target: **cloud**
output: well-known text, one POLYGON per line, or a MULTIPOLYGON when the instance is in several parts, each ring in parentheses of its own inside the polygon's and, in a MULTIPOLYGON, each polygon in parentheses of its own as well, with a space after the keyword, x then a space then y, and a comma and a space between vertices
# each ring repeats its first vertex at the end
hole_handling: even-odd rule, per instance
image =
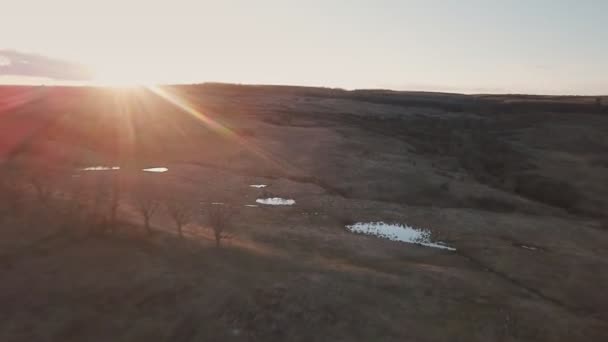
POLYGON ((42 77, 55 80, 70 81, 84 81, 93 79, 93 74, 88 68, 83 65, 59 59, 50 58, 42 55, 18 52, 14 50, 0 50, 0 76, 5 75, 15 76, 42 77))

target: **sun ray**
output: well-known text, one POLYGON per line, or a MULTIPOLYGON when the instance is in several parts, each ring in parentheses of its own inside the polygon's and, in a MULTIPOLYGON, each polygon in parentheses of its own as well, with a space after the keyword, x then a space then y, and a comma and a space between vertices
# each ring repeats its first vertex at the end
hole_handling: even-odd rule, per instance
POLYGON ((209 117, 189 103, 184 97, 177 94, 173 91, 166 90, 158 86, 147 86, 146 88, 176 107, 192 116, 212 130, 221 135, 235 142, 246 149, 277 167, 284 172, 288 174, 294 174, 298 169, 286 162, 274 157, 270 154, 250 141, 243 138, 225 126, 209 117))

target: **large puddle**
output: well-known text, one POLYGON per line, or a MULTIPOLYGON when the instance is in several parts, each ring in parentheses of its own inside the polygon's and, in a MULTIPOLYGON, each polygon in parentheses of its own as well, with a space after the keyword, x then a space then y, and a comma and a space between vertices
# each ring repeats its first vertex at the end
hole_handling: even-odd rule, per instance
POLYGON ((409 243, 418 244, 423 246, 444 249, 452 251, 456 250, 455 248, 447 246, 441 242, 435 242, 431 241, 431 232, 427 230, 399 224, 389 224, 382 222, 373 222, 363 223, 359 222, 352 225, 347 225, 346 227, 350 232, 376 236, 394 241, 399 241, 409 243))
POLYGON ((285 199, 276 197, 274 198, 256 199, 256 203, 258 203, 268 205, 293 205, 295 204, 295 200, 291 199, 285 199))

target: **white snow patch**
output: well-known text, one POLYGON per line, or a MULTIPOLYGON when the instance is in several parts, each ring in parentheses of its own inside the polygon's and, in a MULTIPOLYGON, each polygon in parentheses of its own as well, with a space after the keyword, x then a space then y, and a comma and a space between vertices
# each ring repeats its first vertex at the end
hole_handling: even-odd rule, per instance
POLYGON ((264 204, 269 205, 293 205, 295 204, 295 200, 291 199, 286 199, 275 197, 276 198, 256 199, 256 203, 264 204))
POLYGON ((350 232, 376 236, 394 241, 398 241, 417 244, 428 247, 444 249, 452 251, 456 250, 455 248, 447 246, 442 242, 431 242, 431 232, 425 229, 415 228, 407 225, 395 224, 389 224, 382 222, 376 222, 362 223, 360 222, 353 225, 347 225, 346 227, 350 232))
POLYGON ((210 204, 215 205, 224 205, 224 203, 220 202, 213 202, 210 204))
POLYGON ((258 205, 247 204, 247 205, 244 206, 246 207, 258 207, 258 205))
POLYGON ((120 170, 120 167, 118 166, 89 166, 91 167, 86 167, 81 169, 81 170, 86 171, 97 171, 116 170, 120 170))
POLYGON ((268 186, 264 184, 253 184, 255 185, 250 185, 250 187, 255 188, 264 188, 268 186))
POLYGON ((520 247, 525 249, 532 250, 537 250, 537 248, 535 247, 523 245, 520 246, 520 247))
POLYGON ((163 173, 168 171, 168 168, 164 167, 154 167, 152 168, 148 168, 142 169, 142 171, 147 172, 163 173))

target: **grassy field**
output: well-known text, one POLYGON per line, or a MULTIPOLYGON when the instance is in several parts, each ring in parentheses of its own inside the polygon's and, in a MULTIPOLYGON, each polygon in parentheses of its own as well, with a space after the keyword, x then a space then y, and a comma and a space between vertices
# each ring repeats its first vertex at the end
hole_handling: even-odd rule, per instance
POLYGON ((0 157, 2 161, 0 243, 0 341, 579 341, 608 340, 608 157, 608 104, 591 97, 548 97, 513 95, 470 95, 290 87, 208 84, 144 89, 32 87, 0 87, 0 157), (345 227, 358 222, 382 221, 422 228, 455 250, 434 248, 351 233, 345 227), (294 199, 295 205, 268 205, 256 200, 272 198, 294 199), (177 230, 176 211, 182 213, 184 226, 177 230), (166 172, 144 172, 145 168, 166 168, 166 172), (111 170, 84 170, 96 166, 115 168, 111 170))

